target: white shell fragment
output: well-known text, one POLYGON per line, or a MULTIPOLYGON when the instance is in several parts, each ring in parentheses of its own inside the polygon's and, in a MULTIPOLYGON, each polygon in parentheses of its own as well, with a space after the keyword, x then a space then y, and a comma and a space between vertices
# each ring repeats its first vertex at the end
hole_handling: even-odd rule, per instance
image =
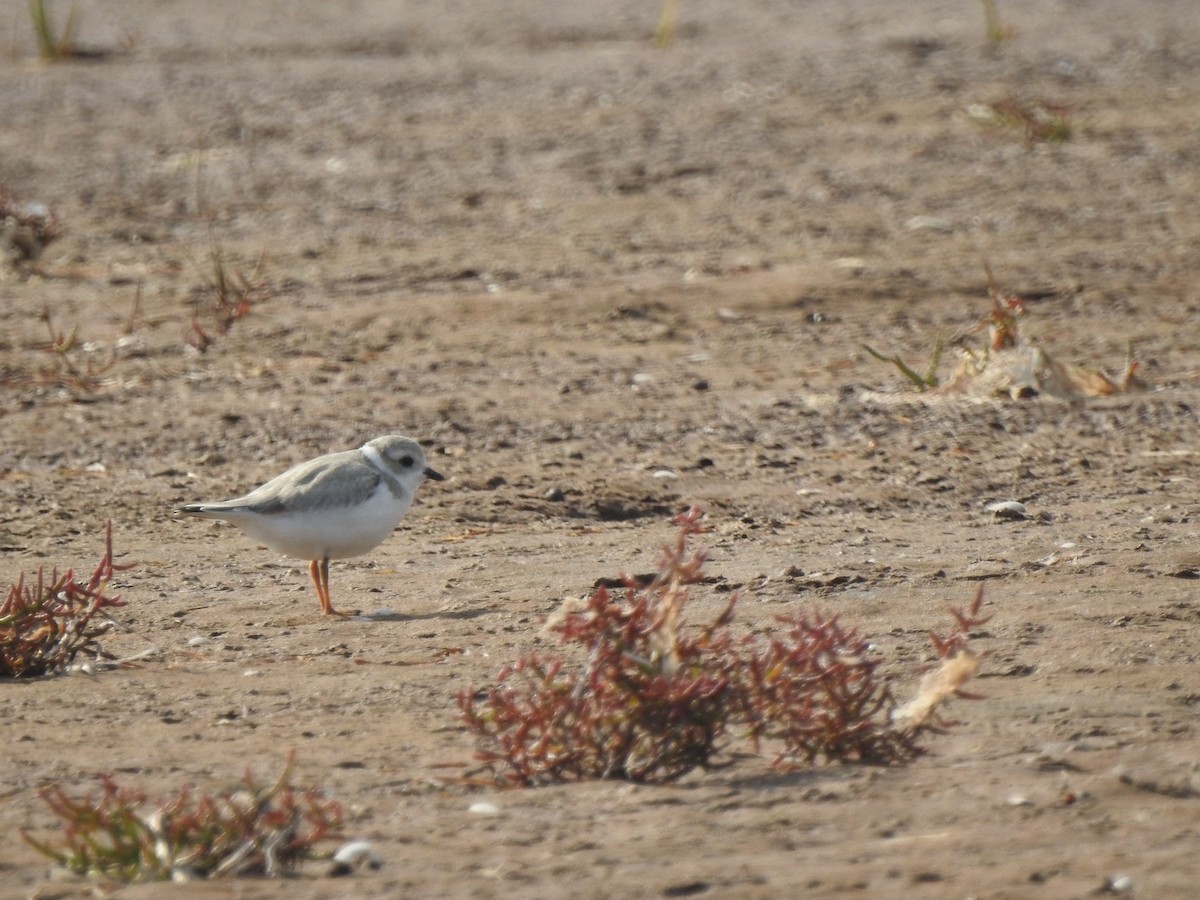
POLYGON ((950 220, 939 217, 923 215, 918 215, 910 218, 905 222, 905 229, 912 231, 932 231, 950 233, 954 231, 954 225, 950 220))
POLYGON ((1018 501, 1009 501, 997 501, 987 504, 985 509, 993 514, 995 518, 1001 519, 1018 520, 1024 520, 1027 516, 1026 506, 1018 501))
POLYGON ((382 860, 375 851, 372 844, 363 840, 356 840, 343 845, 332 857, 333 864, 329 872, 330 877, 338 877, 350 874, 365 865, 373 870, 382 867, 382 860))
POLYGON ((834 260, 832 264, 834 268, 849 271, 856 275, 862 274, 867 269, 867 263, 865 259, 857 257, 843 257, 834 260))
POLYGON ((1107 892, 1116 893, 1126 893, 1131 891, 1133 887, 1133 880, 1131 876, 1125 875, 1118 875, 1107 878, 1104 887, 1107 892))

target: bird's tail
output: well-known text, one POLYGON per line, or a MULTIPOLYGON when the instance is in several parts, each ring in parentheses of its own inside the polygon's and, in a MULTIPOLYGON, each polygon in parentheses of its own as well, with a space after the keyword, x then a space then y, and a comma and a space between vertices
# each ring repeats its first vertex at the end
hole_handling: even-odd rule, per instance
POLYGON ((201 517, 219 517, 219 511, 211 506, 206 504, 189 504, 175 509, 175 514, 187 515, 201 517))

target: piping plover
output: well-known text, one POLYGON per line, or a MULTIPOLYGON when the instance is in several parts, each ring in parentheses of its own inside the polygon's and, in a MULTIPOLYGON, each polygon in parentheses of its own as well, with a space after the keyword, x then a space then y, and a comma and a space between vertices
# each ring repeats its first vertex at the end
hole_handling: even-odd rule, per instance
POLYGON ((332 608, 328 584, 328 561, 362 555, 377 546, 391 533, 410 507, 416 489, 425 476, 440 481, 443 476, 427 466, 424 451, 415 440, 394 434, 371 440, 358 449, 321 456, 292 468, 244 496, 222 502, 189 504, 177 510, 184 514, 225 520, 240 527, 249 537, 286 556, 310 560, 310 573, 324 615, 348 615, 332 608))

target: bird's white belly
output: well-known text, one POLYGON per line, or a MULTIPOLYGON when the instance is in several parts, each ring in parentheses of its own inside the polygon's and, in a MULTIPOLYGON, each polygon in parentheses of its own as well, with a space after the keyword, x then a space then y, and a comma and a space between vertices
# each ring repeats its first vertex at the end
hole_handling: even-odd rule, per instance
POLYGON ((300 559, 339 559, 365 554, 384 540, 395 528, 411 504, 411 493, 398 499, 381 483, 366 501, 358 505, 309 509, 302 512, 282 512, 271 514, 247 514, 229 516, 228 520, 239 526, 247 535, 279 553, 300 559))

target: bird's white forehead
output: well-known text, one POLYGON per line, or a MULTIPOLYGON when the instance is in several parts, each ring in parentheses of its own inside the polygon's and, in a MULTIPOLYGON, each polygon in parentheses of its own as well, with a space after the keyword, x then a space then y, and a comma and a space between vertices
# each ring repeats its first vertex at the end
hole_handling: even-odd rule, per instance
POLYGON ((364 445, 362 449, 365 454, 370 449, 381 455, 393 460, 397 460, 405 454, 413 456, 416 461, 424 460, 424 452, 420 445, 415 441, 409 438, 394 435, 375 439, 364 445))

